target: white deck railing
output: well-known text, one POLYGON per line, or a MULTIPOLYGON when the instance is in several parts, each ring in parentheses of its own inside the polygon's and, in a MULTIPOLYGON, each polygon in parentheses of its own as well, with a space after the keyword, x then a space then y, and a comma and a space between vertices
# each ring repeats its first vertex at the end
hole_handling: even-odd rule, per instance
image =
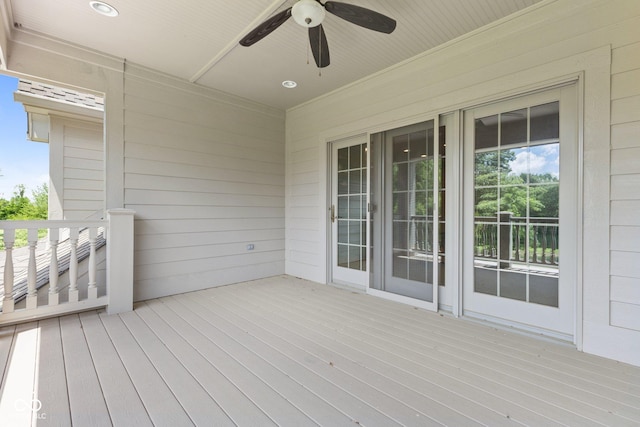
POLYGON ((0 316, 0 325, 102 307, 107 307, 108 312, 113 313, 132 310, 133 292, 133 211, 121 209, 107 211, 107 220, 68 221, 64 220, 44 221, 0 221, 0 228, 4 233, 4 267, 1 290, 3 290, 2 309, 0 316), (14 255, 16 230, 27 230, 27 248, 21 249, 23 257, 14 255), (98 283, 98 248, 104 245, 106 239, 105 274, 100 277, 102 283, 98 283), (48 230, 47 239, 38 240, 38 230, 48 230), (46 282, 49 287, 45 295, 38 287, 46 282), (82 275, 78 265, 84 259, 82 264, 86 266, 86 272, 82 275), (58 284, 62 274, 66 279, 63 288, 58 284), (24 270, 26 270, 26 291, 24 287, 24 270))

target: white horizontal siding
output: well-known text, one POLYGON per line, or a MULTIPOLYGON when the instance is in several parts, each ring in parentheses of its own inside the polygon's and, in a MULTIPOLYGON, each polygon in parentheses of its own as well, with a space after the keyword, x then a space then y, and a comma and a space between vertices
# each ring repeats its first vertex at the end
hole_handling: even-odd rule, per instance
POLYGON ((640 212, 640 200, 627 200, 617 201, 615 200, 611 202, 611 225, 617 225, 640 226, 640 215, 637 214, 640 212))
POLYGON ((65 168, 64 172, 65 180, 74 180, 97 181, 102 181, 104 173, 100 170, 90 170, 84 169, 80 170, 71 168, 65 168))
POLYGON ((636 95, 614 100, 612 102, 611 107, 612 125, 630 122, 636 122, 638 119, 638 111, 640 111, 640 95, 636 95))
POLYGON ((640 227, 626 226, 617 226, 615 225, 611 227, 611 250, 632 252, 636 252, 640 251, 640 227))
POLYGON ((640 122, 629 122, 612 126, 611 137, 612 149, 636 148, 640 144, 638 141, 638 135, 640 135, 640 122))
POLYGON ((284 229, 284 218, 215 218, 213 219, 195 219, 187 221, 180 219, 159 220, 149 219, 137 223, 135 230, 136 235, 146 235, 162 233, 183 233, 181 232, 195 233, 211 231, 228 231, 235 232, 239 230, 261 230, 284 229))
POLYGON ((155 250, 190 247, 199 247, 210 244, 213 240, 219 244, 237 244, 238 241, 252 241, 259 245, 261 241, 270 244, 279 240, 282 241, 282 234, 281 227, 270 229, 261 227, 260 229, 247 229, 239 231, 225 231, 176 232, 167 234, 154 234, 146 235, 144 239, 136 239, 135 244, 136 250, 155 250), (263 240, 255 239, 257 232, 259 232, 263 240))
POLYGON ((640 199, 640 174, 636 173, 637 174, 613 175, 611 178, 611 189, 612 193, 611 196, 613 200, 636 200, 640 199))
POLYGON ((64 179, 64 186, 68 191, 77 190, 88 190, 99 191, 103 189, 104 185, 103 180, 97 179, 64 179))
POLYGON ((104 134, 102 124, 90 121, 76 120, 56 117, 52 120, 60 121, 63 141, 62 154, 63 159, 62 170, 62 182, 63 186, 62 201, 63 215, 65 219, 84 219, 104 209, 104 134))
MULTIPOLYGON (((65 146, 64 153, 65 157, 70 158, 75 158, 91 160, 98 161, 103 161, 104 156, 103 154, 102 145, 98 146, 97 143, 94 149, 85 147, 79 148, 69 146, 65 146)), ((91 138, 95 138, 95 133, 91 138)))
POLYGON ((620 48, 619 54, 614 50, 612 57, 612 83, 611 87, 612 107, 611 194, 611 234, 610 323, 614 326, 640 331, 640 213, 635 207, 640 201, 640 57, 640 42, 636 42, 620 48))
POLYGON ((139 204, 150 205, 159 205, 159 204, 187 206, 242 206, 265 207, 282 207, 284 202, 284 196, 280 195, 271 196, 263 195, 258 192, 242 194, 236 192, 232 192, 225 189, 225 193, 200 192, 192 191, 180 193, 162 190, 154 190, 128 189, 125 195, 125 202, 129 203, 134 201, 139 204))
POLYGON ((214 191, 223 194, 235 194, 239 193, 246 194, 257 194, 273 196, 282 195, 282 185, 276 184, 264 184, 260 182, 249 183, 242 183, 225 181, 223 185, 211 187, 211 180, 206 178, 187 178, 128 173, 125 178, 125 191, 128 189, 134 189, 145 190, 143 189, 156 190, 200 192, 214 191))
POLYGON ((626 252, 611 250, 611 274, 615 276, 629 277, 636 278, 640 278, 640 251, 626 252))
POLYGON ((640 331, 640 305, 636 304, 613 301, 611 301, 611 325, 613 326, 631 329, 633 330, 640 331))
POLYGON ((207 93, 198 93, 192 85, 171 81, 161 82, 135 69, 132 75, 126 75, 125 94, 124 197, 125 206, 136 211, 135 238, 135 299, 140 300, 280 274, 284 271, 284 114, 238 100, 234 103, 207 93), (254 250, 247 250, 247 244, 254 244, 254 250))
POLYGON ((617 276, 612 276, 611 281, 611 296, 610 294, 611 301, 619 302, 634 301, 640 300, 640 278, 623 277, 617 276))
POLYGON ((195 164, 191 165, 181 164, 172 162, 170 158, 160 161, 130 158, 125 158, 125 173, 130 173, 142 175, 160 176, 181 178, 202 179, 207 179, 214 182, 245 183, 250 183, 259 182, 274 185, 282 185, 282 178, 276 173, 264 172, 250 168, 242 170, 242 163, 235 165, 232 164, 203 166, 195 164))

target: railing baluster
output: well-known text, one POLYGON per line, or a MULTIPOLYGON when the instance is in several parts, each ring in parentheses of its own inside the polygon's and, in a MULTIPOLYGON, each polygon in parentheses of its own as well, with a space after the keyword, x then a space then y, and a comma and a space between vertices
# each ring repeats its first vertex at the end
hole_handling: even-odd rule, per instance
POLYGON ((78 228, 70 228, 69 231, 70 235, 69 239, 70 245, 69 276, 70 283, 69 290, 69 302, 78 302, 79 296, 77 285, 78 275, 78 261, 77 248, 78 244, 79 234, 78 228))
POLYGON ((547 226, 543 224, 542 229, 542 238, 540 239, 540 243, 542 246, 542 255, 540 258, 540 264, 546 264, 547 262, 547 226))
POLYGON ((532 241, 533 247, 532 262, 537 264, 537 227, 538 226, 534 225, 532 226, 533 230, 533 243, 532 241))
POLYGON ((4 242, 2 251, 4 270, 0 275, 0 325, 86 309, 107 306, 111 312, 122 312, 132 309, 132 287, 133 267, 131 261, 133 250, 133 211, 123 210, 110 214, 109 220, 68 221, 64 220, 0 221, 0 246, 4 242), (99 264, 103 248, 108 261, 126 252, 131 253, 127 260, 116 260, 113 273, 119 278, 115 281, 117 289, 126 289, 118 295, 112 308, 109 296, 109 283, 105 282, 99 264), (116 248, 109 248, 100 230, 108 230, 112 218, 126 230, 121 237, 117 232, 111 235, 118 244, 116 248), (16 245, 16 235, 20 235, 21 229, 26 231, 26 241, 16 245), (48 230, 48 238, 40 242, 38 238, 38 230, 48 230), (25 302, 18 305, 16 301, 24 298, 25 302), (18 251, 15 246, 26 246, 18 251), (61 277, 61 272, 68 273, 61 277))
POLYGON ((28 274, 27 281, 28 287, 26 303, 26 310, 32 310, 37 308, 37 295, 36 282, 37 276, 36 253, 36 249, 38 241, 38 228, 32 228, 27 231, 28 237, 29 256, 28 269, 28 274))
POLYGON ((488 256, 489 256, 488 239, 487 234, 488 236, 488 228, 486 224, 483 224, 482 229, 483 249, 483 256, 487 257, 488 256))
POLYGON ((551 229, 552 233, 551 238, 552 243, 551 252, 551 258, 550 263, 553 265, 557 264, 557 259, 556 261, 555 253, 557 246, 557 236, 556 231, 557 233, 557 229, 556 227, 552 227, 551 229))
MULTIPOLYGON (((518 264, 557 267, 559 262, 558 218, 546 217, 504 217, 505 213, 499 213, 500 217, 476 216, 474 224, 474 257, 483 258, 487 261, 497 259, 502 261, 503 269, 507 260, 518 264)), ((541 270, 557 274, 557 270, 541 270)))
POLYGON ((514 224, 515 231, 514 236, 515 250, 515 254, 514 258, 516 261, 520 261, 520 225, 518 224, 514 224))
POLYGON ((498 226, 497 224, 494 226, 492 226, 491 231, 491 237, 492 249, 491 254, 492 258, 498 258, 498 252, 497 254, 498 246, 497 248, 498 237, 498 226))
POLYGON ((59 228, 52 228, 49 230, 51 254, 49 270, 49 291, 48 295, 49 301, 48 303, 50 306, 59 304, 59 296, 58 281, 59 275, 58 260, 58 256, 57 252, 59 240, 59 228))
POLYGON ((96 273, 97 269, 96 252, 96 247, 97 231, 98 231, 96 227, 91 227, 89 230, 89 241, 90 247, 89 268, 88 299, 97 299, 96 273))
POLYGON ((15 305, 13 294, 14 278, 13 253, 13 247, 15 239, 15 230, 9 229, 4 231, 5 257, 5 262, 3 279, 4 291, 3 305, 2 307, 3 313, 10 313, 14 311, 14 303, 15 305))

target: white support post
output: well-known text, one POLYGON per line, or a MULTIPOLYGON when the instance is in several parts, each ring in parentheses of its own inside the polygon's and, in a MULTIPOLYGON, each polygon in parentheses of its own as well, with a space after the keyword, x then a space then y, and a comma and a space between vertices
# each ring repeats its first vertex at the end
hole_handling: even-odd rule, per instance
POLYGON ((97 295, 98 291, 96 284, 96 275, 97 267, 96 254, 96 250, 97 228, 91 227, 89 230, 89 238, 90 250, 88 272, 89 277, 88 288, 88 299, 97 299, 97 295))
POLYGON ((26 310, 33 310, 37 308, 37 294, 36 283, 37 275, 36 254, 36 249, 38 241, 38 228, 33 229, 28 229, 28 244, 29 250, 28 273, 27 280, 28 288, 26 300, 26 310))
POLYGON ((107 310, 108 314, 113 314, 131 311, 133 307, 133 284, 134 230, 134 211, 127 209, 112 209, 107 211, 108 225, 107 252, 107 269, 106 273, 107 283, 107 294, 109 302, 107 310))
POLYGON ((59 228, 51 228, 49 231, 49 236, 51 255, 49 273, 49 290, 48 297, 49 299, 48 306, 59 305, 59 297, 58 280, 59 276, 58 259, 57 251, 59 240, 59 228))
POLYGON ((13 256, 12 252, 15 239, 15 230, 9 229, 4 231, 5 256, 6 256, 5 260, 4 273, 3 277, 4 295, 2 308, 2 312, 6 314, 14 311, 14 299, 13 295, 14 275, 13 256))
POLYGON ((78 261, 77 248, 79 237, 79 232, 78 228, 70 228, 69 232, 70 234, 69 240, 70 242, 70 255, 69 276, 70 284, 68 294, 69 302, 79 302, 79 294, 77 285, 78 275, 78 261))

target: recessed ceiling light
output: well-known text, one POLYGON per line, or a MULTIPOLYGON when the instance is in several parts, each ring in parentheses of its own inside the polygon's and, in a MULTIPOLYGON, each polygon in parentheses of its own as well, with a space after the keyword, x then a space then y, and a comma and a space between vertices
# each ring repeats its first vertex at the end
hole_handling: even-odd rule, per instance
POLYGON ((98 13, 105 16, 111 17, 115 17, 119 15, 119 12, 112 6, 104 2, 100 1, 90 1, 89 3, 91 8, 98 13))
POLYGON ((297 85, 298 84, 294 81, 290 80, 287 80, 282 82, 282 86, 286 88, 291 89, 295 88, 297 85))

